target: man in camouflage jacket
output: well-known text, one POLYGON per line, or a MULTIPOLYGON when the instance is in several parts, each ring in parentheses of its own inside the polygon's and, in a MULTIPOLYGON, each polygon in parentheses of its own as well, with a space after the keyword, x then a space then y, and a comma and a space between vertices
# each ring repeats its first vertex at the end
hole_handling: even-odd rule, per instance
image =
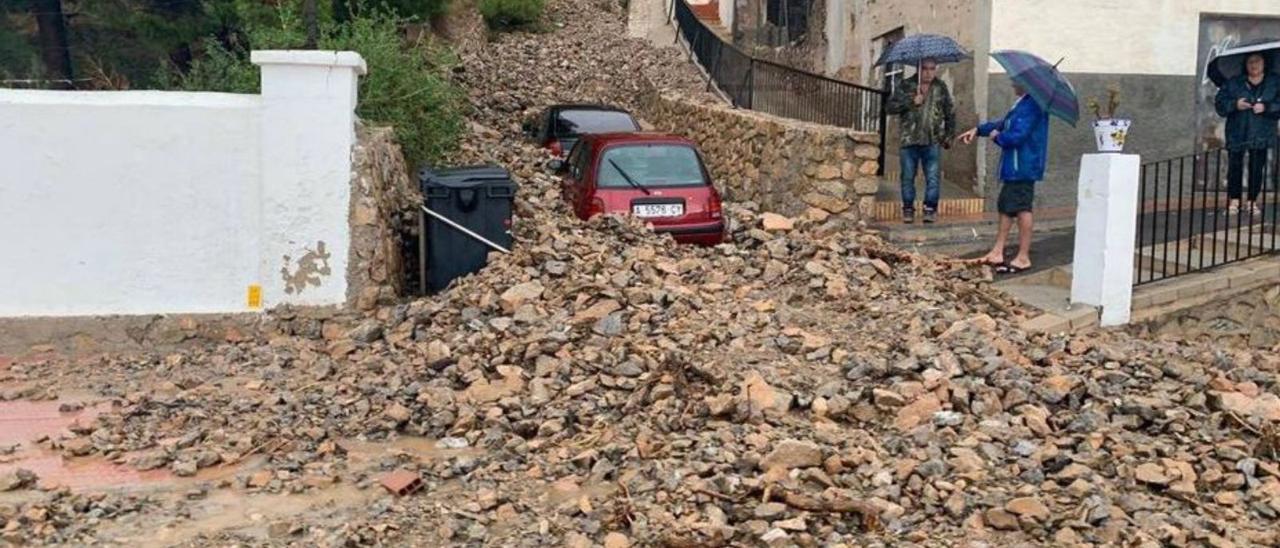
POLYGON ((887 107, 888 113, 899 116, 901 132, 900 160, 901 164, 901 189, 904 222, 914 223, 916 194, 915 177, 918 167, 923 167, 925 183, 924 210, 923 222, 930 223, 936 221, 938 204, 940 200, 940 171, 941 149, 950 147, 956 133, 954 101, 946 83, 937 78, 938 64, 932 60, 923 60, 917 75, 905 79, 892 94, 887 107))

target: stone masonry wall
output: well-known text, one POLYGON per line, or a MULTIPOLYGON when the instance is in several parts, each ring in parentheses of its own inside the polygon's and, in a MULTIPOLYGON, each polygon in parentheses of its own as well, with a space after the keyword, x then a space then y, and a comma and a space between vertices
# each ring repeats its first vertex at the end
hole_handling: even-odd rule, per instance
POLYGON ((350 223, 352 240, 349 267, 349 286, 348 303, 360 310, 370 310, 378 305, 391 303, 403 292, 404 258, 401 252, 400 240, 406 211, 412 211, 419 201, 416 184, 408 175, 401 151, 390 128, 373 128, 361 126, 358 130, 358 141, 353 153, 353 169, 350 223))
POLYGON ((787 215, 798 215, 811 207, 856 220, 869 218, 877 186, 878 137, 873 134, 791 120, 694 99, 674 92, 652 92, 644 104, 642 116, 658 130, 679 134, 697 142, 712 174, 727 200, 756 203, 765 210, 787 215))
POLYGON ((1183 340, 1192 340, 1207 338, 1226 343, 1234 342, 1243 343, 1255 348, 1276 348, 1280 343, 1280 285, 1251 291, 1223 301, 1192 309, 1156 323, 1151 327, 1157 335, 1183 340))

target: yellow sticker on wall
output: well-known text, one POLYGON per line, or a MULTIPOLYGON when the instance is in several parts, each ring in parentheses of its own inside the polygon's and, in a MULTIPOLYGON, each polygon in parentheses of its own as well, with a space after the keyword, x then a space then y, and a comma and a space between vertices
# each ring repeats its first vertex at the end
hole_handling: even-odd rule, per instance
POLYGON ((248 286, 247 298, 248 308, 255 309, 261 308, 261 286, 256 284, 252 284, 248 286))

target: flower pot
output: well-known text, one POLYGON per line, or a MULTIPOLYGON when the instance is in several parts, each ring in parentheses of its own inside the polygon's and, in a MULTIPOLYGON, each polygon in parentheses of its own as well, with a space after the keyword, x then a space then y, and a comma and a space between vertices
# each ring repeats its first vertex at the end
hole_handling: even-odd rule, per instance
POLYGON ((1123 151, 1128 131, 1133 121, 1122 119, 1105 119, 1094 122, 1094 126, 1097 148, 1099 152, 1108 153, 1118 153, 1123 151))

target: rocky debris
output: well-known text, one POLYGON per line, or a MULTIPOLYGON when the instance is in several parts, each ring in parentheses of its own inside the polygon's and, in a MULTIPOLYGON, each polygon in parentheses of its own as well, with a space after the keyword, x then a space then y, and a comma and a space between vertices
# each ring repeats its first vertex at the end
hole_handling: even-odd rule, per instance
MULTIPOLYGON (((437 295, 353 314, 317 318, 282 309, 264 319, 267 339, 238 339, 174 354, 104 356, 83 362, 53 360, 0 370, 0 384, 40 384, 29 393, 53 393, 60 387, 95 391, 118 403, 85 431, 49 444, 84 438, 95 453, 142 470, 166 468, 183 474, 225 464, 255 462, 222 486, 251 495, 322 492, 336 483, 372 490, 389 470, 409 470, 424 482, 421 494, 372 505, 335 525, 274 528, 299 544, 600 545, 953 545, 990 533, 991 543, 1127 545, 1274 545, 1280 511, 1280 441, 1267 404, 1280 392, 1280 357, 1271 350, 1150 341, 1111 331, 1073 337, 1020 332, 1016 307, 987 289, 987 269, 921 257, 887 247, 874 233, 830 224, 826 214, 810 209, 787 230, 772 230, 753 203, 726 203, 732 241, 715 248, 680 247, 634 219, 575 220, 566 209, 542 152, 518 140, 518 114, 559 100, 628 102, 635 72, 663 85, 680 85, 679 51, 659 52, 624 40, 618 18, 583 0, 551 3, 554 32, 505 35, 465 61, 457 77, 468 86, 477 125, 453 163, 501 162, 520 179, 513 254, 493 256, 489 266, 437 295), (410 436, 436 441, 371 459, 350 441, 390 443, 410 436)), ((71 544, 123 511, 82 495, 57 495, 14 513, 0 505, 0 531, 71 544)))
POLYGON ((34 487, 38 479, 37 475, 29 470, 20 468, 12 471, 0 474, 0 492, 12 491, 25 488, 34 487))

